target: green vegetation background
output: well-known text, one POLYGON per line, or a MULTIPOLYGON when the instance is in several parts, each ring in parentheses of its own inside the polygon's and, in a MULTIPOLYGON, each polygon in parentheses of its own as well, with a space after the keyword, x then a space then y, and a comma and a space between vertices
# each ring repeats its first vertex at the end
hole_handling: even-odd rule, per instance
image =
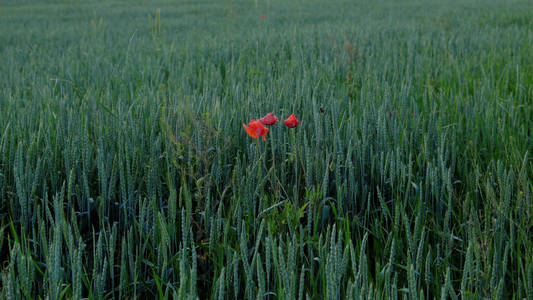
POLYGON ((379 298, 383 299, 464 298, 533 299, 532 139, 533 117, 533 5, 532 1, 405 1, 275 1, 3 1, 0 5, 0 298, 97 299, 109 298, 296 299, 379 298), (272 111, 282 119, 293 113, 304 122, 295 129, 273 126, 266 142, 250 139, 241 124, 272 111))

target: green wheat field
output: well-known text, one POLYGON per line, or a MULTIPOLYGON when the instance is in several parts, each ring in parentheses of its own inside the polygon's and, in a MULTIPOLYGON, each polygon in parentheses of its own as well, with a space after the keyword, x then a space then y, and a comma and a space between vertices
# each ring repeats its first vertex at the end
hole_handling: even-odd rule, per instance
POLYGON ((533 3, 529 0, 319 0, 244 0, 156 1, 0 0, 0 299, 496 299, 533 299, 533 3), (280 119, 261 140, 248 136, 242 125, 272 112, 280 119), (283 121, 293 114, 302 122, 290 129, 283 121))

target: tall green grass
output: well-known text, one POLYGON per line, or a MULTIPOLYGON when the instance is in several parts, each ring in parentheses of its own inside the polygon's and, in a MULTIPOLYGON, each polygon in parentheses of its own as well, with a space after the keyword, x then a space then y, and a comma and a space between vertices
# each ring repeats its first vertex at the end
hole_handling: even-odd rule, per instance
POLYGON ((347 1, 270 1, 145 2, 5 1, 0 8, 0 299, 101 299, 108 298, 295 299, 397 299, 460 298, 533 299, 532 139, 533 113, 533 5, 527 1, 379 1, 371 3, 347 1), (244 133, 242 125, 269 112, 283 119, 293 113, 304 122, 292 130, 280 123, 269 131, 266 142, 253 140, 244 133))

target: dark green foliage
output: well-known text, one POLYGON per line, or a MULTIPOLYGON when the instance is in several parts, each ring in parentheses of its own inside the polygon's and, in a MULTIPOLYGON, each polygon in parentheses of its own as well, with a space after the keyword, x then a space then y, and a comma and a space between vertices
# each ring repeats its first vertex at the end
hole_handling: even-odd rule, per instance
POLYGON ((532 166, 533 136, 533 4, 528 1, 380 1, 371 3, 348 1, 145 1, 117 2, 43 1, 36 3, 7 0, 0 7, 0 298, 67 298, 334 299, 533 298, 532 166), (291 130, 281 124, 271 127, 265 142, 247 137, 241 124, 262 116, 272 111, 282 120, 294 113, 303 123, 291 130))

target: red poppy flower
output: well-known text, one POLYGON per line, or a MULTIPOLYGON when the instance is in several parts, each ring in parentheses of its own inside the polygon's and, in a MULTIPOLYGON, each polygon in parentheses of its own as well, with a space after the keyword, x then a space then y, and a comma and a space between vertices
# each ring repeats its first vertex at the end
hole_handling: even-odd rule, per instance
POLYGON ((278 120, 278 119, 274 114, 270 113, 268 113, 268 114, 258 120, 264 125, 271 125, 275 124, 278 120))
POLYGON ((265 136, 269 130, 270 129, 265 128, 261 122, 257 120, 251 120, 248 125, 243 124, 243 126, 248 135, 252 137, 253 138, 257 138, 262 135, 263 140, 267 140, 265 136))
POLYGON ((265 17, 263 13, 262 15, 261 13, 260 18, 264 19, 265 17))
POLYGON ((284 119, 284 123, 287 127, 292 128, 296 127, 302 121, 297 120, 293 113, 291 114, 289 118, 285 120, 284 119))

